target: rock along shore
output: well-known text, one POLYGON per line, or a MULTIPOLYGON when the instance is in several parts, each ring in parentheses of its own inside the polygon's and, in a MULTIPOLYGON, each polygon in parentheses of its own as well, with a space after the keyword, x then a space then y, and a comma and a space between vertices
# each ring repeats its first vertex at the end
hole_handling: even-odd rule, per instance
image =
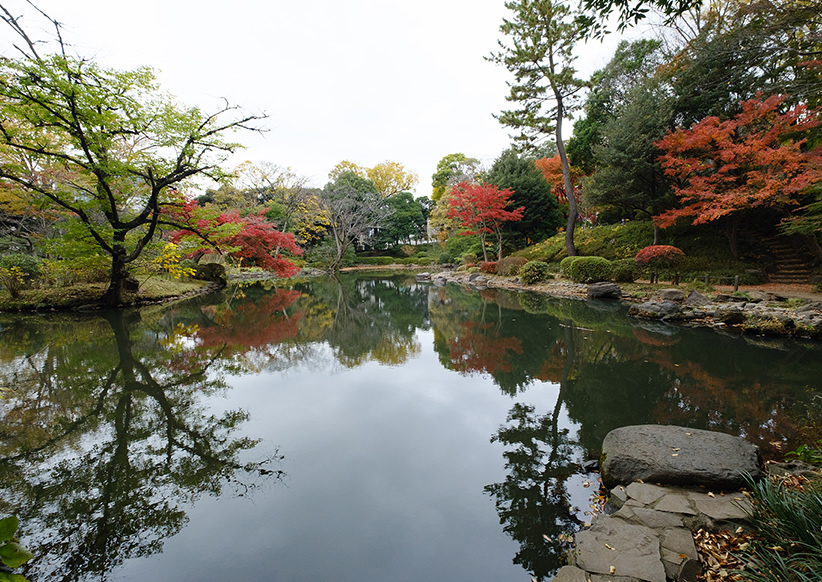
POLYGON ((576 534, 575 546, 568 552, 568 564, 558 571, 554 582, 695 582, 703 569, 694 539, 694 533, 704 529, 712 532, 748 527, 752 503, 738 488, 744 484, 743 474, 754 480, 762 478, 761 461, 756 447, 744 439, 727 434, 676 426, 638 425, 615 429, 604 438, 601 464, 602 482, 611 489, 605 512, 596 516, 590 527, 576 534))
POLYGON ((635 318, 696 326, 703 326, 761 335, 789 336, 812 339, 822 339, 822 301, 806 301, 800 305, 789 306, 785 297, 759 291, 751 291, 742 296, 719 294, 711 298, 694 291, 687 294, 682 289, 659 289, 655 296, 647 300, 638 300, 623 293, 619 286, 613 283, 596 283, 588 285, 556 280, 526 286, 516 278, 455 271, 442 271, 435 274, 419 272, 417 279, 439 285, 449 282, 479 288, 489 287, 538 292, 554 296, 576 299, 608 299, 631 302, 628 315, 635 318))

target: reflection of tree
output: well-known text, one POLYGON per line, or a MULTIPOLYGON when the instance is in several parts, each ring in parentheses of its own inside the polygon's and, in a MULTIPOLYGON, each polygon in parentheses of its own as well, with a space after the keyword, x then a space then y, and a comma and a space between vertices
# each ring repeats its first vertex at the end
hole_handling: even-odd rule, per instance
POLYGON ((512 364, 509 358, 511 353, 523 354, 521 339, 514 337, 500 337, 494 325, 468 321, 461 323, 462 332, 450 342, 450 348, 451 364, 455 370, 465 373, 479 372, 493 375, 504 372, 511 372, 512 364))
POLYGON ((426 297, 424 288, 405 278, 375 278, 342 276, 335 286, 324 289, 325 299, 333 309, 334 319, 324 338, 333 349, 337 360, 347 367, 355 367, 371 359, 387 365, 398 365, 419 354, 421 347, 415 336, 417 329, 428 328, 426 297))
MULTIPOLYGON (((23 355, 2 363, 3 383, 15 388, 4 404, 1 426, 0 477, 7 511, 19 514, 35 553, 34 576, 57 580, 77 580, 92 576, 103 579, 124 560, 159 552, 165 538, 178 532, 187 518, 178 505, 195 501, 203 492, 219 494, 227 481, 243 488, 256 486, 262 477, 277 478, 281 472, 265 468, 270 459, 260 462, 241 462, 239 457, 258 443, 250 438, 232 436, 247 416, 243 411, 230 411, 220 416, 208 414, 199 397, 224 388, 218 372, 221 352, 194 346, 201 365, 183 372, 168 362, 177 355, 160 346, 160 334, 150 332, 121 312, 116 311, 73 325, 62 321, 39 336, 43 343, 34 341, 39 332, 28 333, 32 339, 23 355), (75 332, 82 341, 73 342, 75 332)), ((9 334, 1 335, 0 343, 5 343, 9 334)))
POLYGON ((521 565, 539 580, 551 577, 561 564, 561 557, 566 547, 563 536, 580 525, 571 505, 567 489, 567 480, 577 469, 571 458, 573 448, 568 436, 568 429, 559 428, 559 415, 563 404, 564 388, 574 369, 574 348, 573 332, 569 324, 565 332, 564 363, 560 380, 560 389, 551 415, 537 415, 533 406, 515 403, 507 417, 508 426, 501 427, 491 440, 500 442, 507 446, 503 455, 508 473, 504 482, 486 486, 485 491, 493 496, 503 529, 521 545, 513 561, 521 565))

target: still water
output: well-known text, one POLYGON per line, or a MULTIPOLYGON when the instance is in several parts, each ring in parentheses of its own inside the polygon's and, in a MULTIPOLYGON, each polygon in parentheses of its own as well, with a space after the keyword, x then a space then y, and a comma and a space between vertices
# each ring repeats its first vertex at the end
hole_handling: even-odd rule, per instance
POLYGON ((352 277, 252 284, 179 303, 126 312, 0 316, 0 512, 21 518, 20 538, 36 555, 26 573, 32 581, 132 580, 171 581, 450 581, 549 580, 560 563, 564 535, 590 520, 589 497, 596 488, 596 474, 584 472, 580 464, 598 456, 602 438, 614 427, 640 423, 673 423, 742 435, 759 445, 767 457, 819 437, 821 346, 740 336, 631 320, 614 304, 554 299, 531 294, 417 284, 410 275, 352 277))

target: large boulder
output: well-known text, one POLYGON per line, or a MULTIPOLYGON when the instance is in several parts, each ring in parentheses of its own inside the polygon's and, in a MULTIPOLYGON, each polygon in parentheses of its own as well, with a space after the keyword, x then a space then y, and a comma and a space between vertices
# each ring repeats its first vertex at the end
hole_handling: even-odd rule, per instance
POLYGON ((678 314, 680 307, 677 303, 670 301, 650 301, 639 304, 632 304, 628 311, 628 316, 646 319, 664 319, 678 314))
POLYGON ((666 485, 693 486, 703 486, 714 490, 735 489, 745 486, 745 474, 757 480, 762 477, 760 453, 757 447, 742 438, 722 433, 676 426, 648 425, 637 425, 615 429, 606 435, 602 447, 601 471, 603 483, 610 488, 620 484, 629 484, 638 480, 666 485))
POLYGON ((619 286, 611 282, 599 282, 588 285, 586 292, 587 297, 594 299, 621 299, 622 295, 622 292, 619 286))

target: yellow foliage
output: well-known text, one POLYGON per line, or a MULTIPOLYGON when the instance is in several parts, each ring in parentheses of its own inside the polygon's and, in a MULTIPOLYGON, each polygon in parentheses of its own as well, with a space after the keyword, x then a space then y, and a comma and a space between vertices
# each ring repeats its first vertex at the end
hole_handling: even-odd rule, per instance
POLYGON ((158 264, 176 279, 180 279, 184 276, 190 277, 194 275, 196 271, 191 268, 181 266, 182 255, 179 250, 177 245, 169 242, 165 246, 161 255, 155 258, 152 262, 158 264))

